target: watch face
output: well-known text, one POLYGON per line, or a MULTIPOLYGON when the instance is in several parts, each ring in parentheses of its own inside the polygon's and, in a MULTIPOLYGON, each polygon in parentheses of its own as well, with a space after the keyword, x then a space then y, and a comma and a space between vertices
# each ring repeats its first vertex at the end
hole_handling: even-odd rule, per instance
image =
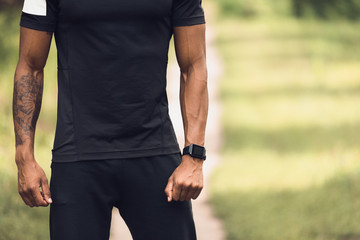
POLYGON ((190 145, 184 148, 183 151, 183 155, 189 154, 191 156, 195 158, 197 158, 205 160, 206 158, 206 151, 204 147, 199 145, 194 144, 190 144, 190 145))
POLYGON ((200 156, 204 156, 204 148, 197 146, 193 146, 192 153, 194 155, 200 156))

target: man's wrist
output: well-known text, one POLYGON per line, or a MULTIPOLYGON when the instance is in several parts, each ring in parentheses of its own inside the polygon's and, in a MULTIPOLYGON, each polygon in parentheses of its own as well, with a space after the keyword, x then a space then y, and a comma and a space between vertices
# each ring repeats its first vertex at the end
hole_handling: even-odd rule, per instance
POLYGON ((203 164, 205 160, 199 158, 195 158, 189 155, 182 155, 182 161, 186 161, 194 163, 198 165, 200 164, 201 165, 203 164))
POLYGON ((204 144, 204 140, 203 138, 195 139, 186 138, 185 140, 185 144, 184 147, 188 146, 192 144, 197 144, 195 145, 203 146, 204 148, 205 142, 204 144))
POLYGON ((21 141, 21 144, 15 144, 15 147, 16 151, 26 151, 33 150, 34 148, 34 140, 29 138, 25 138, 25 139, 21 141))
POLYGON ((33 144, 27 144, 23 143, 25 144, 19 145, 16 146, 15 151, 17 153, 21 153, 25 154, 26 152, 26 154, 31 153, 33 154, 34 152, 34 148, 33 144))
POLYGON ((29 145, 28 146, 24 145, 22 145, 16 147, 15 157, 15 161, 17 165, 17 166, 22 165, 29 162, 35 162, 34 154, 34 150, 33 146, 29 145))
POLYGON ((205 160, 206 158, 206 151, 205 147, 200 145, 195 144, 191 144, 183 148, 183 154, 181 155, 190 155, 192 158, 197 159, 205 160))

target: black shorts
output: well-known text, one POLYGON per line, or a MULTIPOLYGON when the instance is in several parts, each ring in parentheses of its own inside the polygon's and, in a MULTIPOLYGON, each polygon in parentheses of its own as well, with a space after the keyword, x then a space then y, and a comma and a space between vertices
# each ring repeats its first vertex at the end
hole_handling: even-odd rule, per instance
POLYGON ((164 192, 169 177, 181 161, 181 154, 176 154, 127 159, 70 162, 66 163, 52 163, 52 173, 50 185, 53 202, 50 207, 50 230, 51 240, 109 240, 109 235, 112 210, 113 206, 117 207, 135 240, 195 240, 196 236, 193 218, 191 201, 173 201, 169 203, 164 192))

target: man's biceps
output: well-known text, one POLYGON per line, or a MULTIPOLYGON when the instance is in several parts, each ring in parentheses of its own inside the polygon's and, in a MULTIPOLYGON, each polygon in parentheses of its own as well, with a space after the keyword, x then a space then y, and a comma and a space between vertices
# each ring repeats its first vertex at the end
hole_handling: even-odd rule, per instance
POLYGON ((41 51, 35 47, 30 47, 28 48, 23 48, 20 50, 19 61, 20 66, 25 66, 35 71, 42 71, 46 64, 49 51, 45 49, 41 51))
POLYGON ((20 52, 22 49, 26 53, 30 54, 34 53, 41 54, 39 53, 47 54, 51 44, 52 37, 52 33, 49 33, 44 31, 40 31, 24 27, 21 27, 20 34, 20 52))

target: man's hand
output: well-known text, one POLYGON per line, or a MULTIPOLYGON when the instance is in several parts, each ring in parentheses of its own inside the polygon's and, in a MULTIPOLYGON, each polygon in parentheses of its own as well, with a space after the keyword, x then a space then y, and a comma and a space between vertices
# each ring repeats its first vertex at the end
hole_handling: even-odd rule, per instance
POLYGON ((18 168, 18 190, 24 202, 30 207, 47 206, 52 202, 50 191, 48 184, 48 180, 42 168, 38 164, 33 157, 32 154, 25 154, 17 152, 16 155, 16 160, 18 168))
POLYGON ((186 200, 188 201, 191 199, 196 199, 199 195, 203 187, 203 172, 202 170, 203 160, 193 158, 189 155, 183 155, 181 163, 175 170, 168 180, 168 183, 165 189, 165 192, 168 198, 168 202, 171 202, 173 200, 178 201, 182 201, 186 200))

